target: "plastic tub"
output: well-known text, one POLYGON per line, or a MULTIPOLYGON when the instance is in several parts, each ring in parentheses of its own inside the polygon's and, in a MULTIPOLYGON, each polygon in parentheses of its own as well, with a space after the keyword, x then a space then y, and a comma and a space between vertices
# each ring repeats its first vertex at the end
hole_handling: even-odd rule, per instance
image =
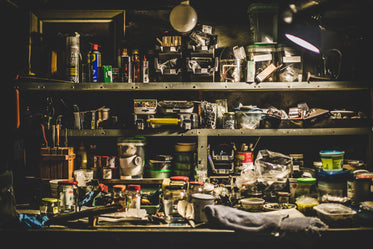
POLYGON ((54 179, 49 181, 50 187, 50 191, 51 197, 58 198, 58 190, 57 192, 58 186, 58 182, 61 181, 67 181, 70 179, 54 179))
POLYGON ((304 196, 300 196, 302 197, 297 198, 295 204, 297 205, 297 209, 304 214, 312 216, 314 213, 314 212, 313 208, 319 204, 319 202, 315 198, 304 196))
POLYGON ((351 222, 356 214, 357 212, 350 208, 341 204, 337 203, 322 203, 312 208, 317 212, 317 216, 324 221, 331 225, 341 225, 342 223, 351 222))
POLYGON ((242 206, 243 209, 250 211, 259 211, 263 209, 263 207, 265 200, 261 198, 257 198, 253 197, 254 198, 249 198, 241 199, 240 202, 242 206))
POLYGON ((322 166, 323 170, 335 171, 336 170, 342 170, 344 157, 344 151, 330 150, 323 150, 325 151, 320 151, 320 155, 322 163, 322 166))

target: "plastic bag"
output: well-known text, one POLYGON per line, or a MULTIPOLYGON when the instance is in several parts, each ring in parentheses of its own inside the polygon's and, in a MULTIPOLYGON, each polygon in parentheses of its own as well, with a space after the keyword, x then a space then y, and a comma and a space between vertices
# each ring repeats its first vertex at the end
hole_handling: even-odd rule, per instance
POLYGON ((291 171, 291 157, 277 152, 273 152, 268 150, 260 150, 255 161, 255 165, 254 165, 256 172, 258 176, 258 180, 266 184, 271 185, 275 182, 282 181, 287 178, 291 171))

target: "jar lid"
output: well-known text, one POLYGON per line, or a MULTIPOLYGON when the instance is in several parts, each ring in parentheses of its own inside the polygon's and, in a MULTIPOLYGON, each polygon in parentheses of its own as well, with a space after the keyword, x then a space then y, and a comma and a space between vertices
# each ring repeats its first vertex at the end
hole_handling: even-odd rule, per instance
POLYGON ((140 191, 141 190, 141 186, 139 185, 128 185, 128 190, 133 190, 140 191))
POLYGON ((172 180, 177 181, 189 181, 189 177, 185 176, 173 176, 169 178, 172 180))
POLYGON ((64 180, 66 181, 59 181, 58 184, 61 185, 76 185, 79 183, 76 181, 64 180))
POLYGON ((121 191, 125 191, 126 187, 126 185, 122 185, 118 184, 119 185, 114 185, 113 188, 114 189, 121 191))
POLYGON ((360 174, 356 177, 359 179, 373 179, 373 173, 363 173, 361 174, 360 174))
POLYGON ((312 184, 316 183, 316 178, 306 177, 308 178, 297 178, 297 182, 300 183, 308 184, 312 184))
POLYGON ((190 181, 190 185, 197 185, 202 186, 203 184, 203 182, 201 181, 190 181))
POLYGON ((42 201, 53 203, 60 201, 56 198, 42 198, 42 201))

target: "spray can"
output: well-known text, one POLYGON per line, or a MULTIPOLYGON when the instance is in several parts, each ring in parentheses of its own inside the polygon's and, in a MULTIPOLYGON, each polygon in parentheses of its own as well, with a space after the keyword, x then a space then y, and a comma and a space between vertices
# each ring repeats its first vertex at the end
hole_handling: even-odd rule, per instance
POLYGON ((120 65, 120 79, 122 82, 126 82, 130 83, 132 82, 131 69, 131 59, 126 48, 123 48, 121 52, 120 65))
POLYGON ((101 54, 99 50, 98 49, 99 45, 97 44, 90 43, 91 47, 91 49, 88 54, 88 59, 89 69, 88 67, 89 73, 89 82, 98 82, 99 76, 99 69, 101 66, 101 54))
POLYGON ((144 54, 144 56, 142 65, 142 73, 143 83, 149 83, 149 62, 145 56, 144 54))
POLYGON ((74 83, 79 83, 79 65, 80 59, 79 61, 80 53, 80 34, 76 32, 75 31, 74 35, 66 37, 66 79, 74 83))

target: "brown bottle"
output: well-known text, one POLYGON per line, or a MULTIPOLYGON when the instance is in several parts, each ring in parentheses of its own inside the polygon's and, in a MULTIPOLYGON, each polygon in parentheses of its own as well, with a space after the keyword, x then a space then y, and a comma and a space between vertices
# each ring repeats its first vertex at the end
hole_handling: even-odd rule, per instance
POLYGON ((131 82, 141 82, 141 62, 140 58, 139 51, 138 49, 134 49, 132 55, 133 74, 133 81, 131 82))

